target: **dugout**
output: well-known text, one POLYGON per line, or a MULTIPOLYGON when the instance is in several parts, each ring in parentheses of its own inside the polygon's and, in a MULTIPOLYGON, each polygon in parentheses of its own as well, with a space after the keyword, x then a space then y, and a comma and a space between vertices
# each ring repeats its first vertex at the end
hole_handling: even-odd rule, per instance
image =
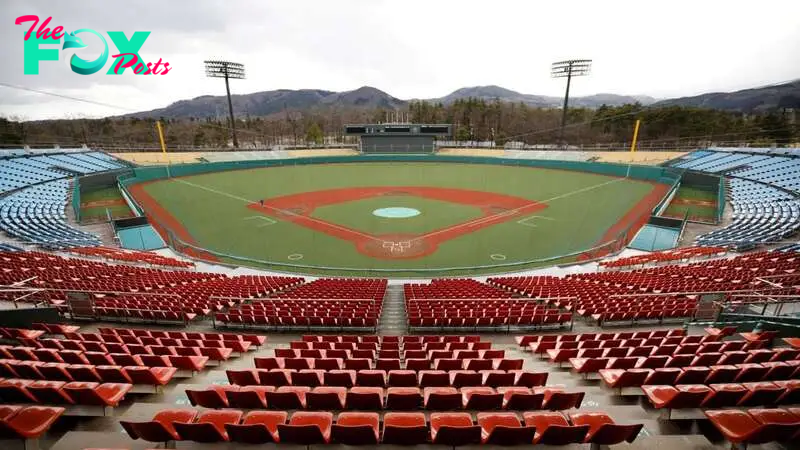
POLYGON ((435 152, 435 138, 440 137, 447 137, 451 135, 452 126, 448 124, 420 124, 387 123, 383 124, 367 124, 345 125, 345 135, 360 135, 360 149, 361 153, 390 154, 431 154, 435 152))

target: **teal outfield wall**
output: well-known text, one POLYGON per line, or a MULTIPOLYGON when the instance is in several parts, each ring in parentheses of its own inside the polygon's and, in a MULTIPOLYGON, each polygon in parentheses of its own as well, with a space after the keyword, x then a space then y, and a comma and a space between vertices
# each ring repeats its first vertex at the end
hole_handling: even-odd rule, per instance
MULTIPOLYGON (((679 187, 682 171, 666 167, 629 165, 609 163, 543 160, 513 159, 485 157, 449 156, 437 155, 374 155, 364 154, 355 156, 341 156, 285 159, 184 164, 173 166, 141 167, 133 169, 132 173, 123 175, 118 178, 120 189, 132 208, 141 216, 145 213, 126 188, 134 184, 172 177, 181 177, 223 171, 273 167, 321 164, 339 164, 373 162, 412 162, 478 164, 516 166, 576 171, 619 177, 628 177, 634 179, 665 184, 671 186, 670 193, 679 187)), ((575 254, 595 252, 599 255, 619 251, 634 237, 627 228, 616 238, 594 249, 587 249, 575 254)), ((293 264, 258 261, 252 261, 232 255, 214 254, 218 256, 240 259, 244 265, 254 262, 263 263, 292 270, 315 269, 337 270, 337 268, 322 268, 293 264)), ((180 252, 180 248, 189 249, 195 254, 206 252, 212 254, 209 250, 194 247, 180 240, 169 231, 168 244, 180 252)), ((536 261, 512 262, 479 268, 484 269, 490 268, 512 270, 515 266, 520 267, 536 261)), ((548 258, 548 264, 557 264, 560 259, 571 257, 576 255, 562 255, 558 257, 548 258)), ((668 193, 653 210, 652 215, 664 207, 663 203, 670 197, 668 193)), ((453 274, 465 268, 436 269, 441 273, 450 270, 453 274)), ((427 274, 425 270, 419 269, 420 274, 427 274)), ((369 275, 360 272, 358 276, 369 275)), ((372 269, 379 273, 379 269, 372 269)))

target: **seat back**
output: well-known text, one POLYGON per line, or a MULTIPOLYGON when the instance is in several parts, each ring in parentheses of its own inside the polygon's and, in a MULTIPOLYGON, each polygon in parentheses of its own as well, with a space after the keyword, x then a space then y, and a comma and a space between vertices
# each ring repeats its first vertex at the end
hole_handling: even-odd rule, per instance
POLYGON ((583 392, 568 393, 562 392, 552 392, 547 400, 545 401, 544 408, 553 411, 557 411, 575 408, 579 408, 584 397, 585 393, 583 392))
POLYGON ((435 444, 436 443, 452 446, 459 446, 481 443, 481 427, 476 425, 470 426, 457 426, 441 425, 436 434, 435 444))
POLYGON ((278 430, 279 436, 282 443, 292 443, 302 445, 320 444, 326 442, 326 439, 318 425, 311 424, 303 425, 278 424, 278 430))
POLYGON ((535 427, 531 426, 522 426, 514 427, 502 425, 499 425, 494 427, 489 436, 487 442, 488 444, 503 445, 530 445, 535 435, 535 427))
POLYGON ((625 441, 632 443, 641 431, 643 424, 624 425, 614 424, 603 424, 592 436, 591 441, 593 444, 604 445, 615 445, 625 441))
POLYGON ((229 441, 236 442, 247 444, 262 444, 274 442, 273 435, 264 424, 256 423, 252 424, 225 424, 225 429, 228 433, 229 441))
POLYGON ((176 439, 176 436, 171 433, 164 425, 157 421, 141 422, 120 421, 120 425, 124 428, 131 438, 136 439, 141 439, 150 442, 167 442, 176 439))
POLYGON ((589 430, 590 426, 588 425, 576 426, 554 425, 549 425, 541 434, 539 441, 540 444, 549 445, 565 445, 582 442, 589 430))
POLYGON ((175 422, 173 425, 178 433, 182 440, 189 440, 202 443, 214 443, 226 440, 216 426, 210 422, 190 423, 175 422))
POLYGON ((332 427, 332 437, 334 441, 347 445, 378 445, 378 434, 377 425, 374 427, 370 425, 344 425, 334 424, 332 427))

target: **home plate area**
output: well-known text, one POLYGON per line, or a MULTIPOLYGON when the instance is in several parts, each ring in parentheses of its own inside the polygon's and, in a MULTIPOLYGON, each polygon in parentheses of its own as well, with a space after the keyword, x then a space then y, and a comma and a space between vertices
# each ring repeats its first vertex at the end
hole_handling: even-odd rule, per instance
POLYGON ((427 255, 434 252, 436 248, 436 244, 422 236, 398 235, 383 235, 361 240, 356 244, 359 251, 364 254, 377 258, 384 259, 403 259, 416 258, 427 255))

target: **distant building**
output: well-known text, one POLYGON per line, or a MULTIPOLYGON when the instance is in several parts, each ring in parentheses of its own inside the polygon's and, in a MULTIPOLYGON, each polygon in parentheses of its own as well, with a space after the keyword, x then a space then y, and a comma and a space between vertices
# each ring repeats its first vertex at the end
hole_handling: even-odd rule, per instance
POLYGON ((421 124, 399 123, 387 123, 383 124, 367 124, 345 125, 345 135, 360 135, 360 152, 365 153, 400 153, 413 154, 432 153, 436 150, 434 141, 437 137, 448 136, 452 135, 452 126, 448 124, 421 124))

